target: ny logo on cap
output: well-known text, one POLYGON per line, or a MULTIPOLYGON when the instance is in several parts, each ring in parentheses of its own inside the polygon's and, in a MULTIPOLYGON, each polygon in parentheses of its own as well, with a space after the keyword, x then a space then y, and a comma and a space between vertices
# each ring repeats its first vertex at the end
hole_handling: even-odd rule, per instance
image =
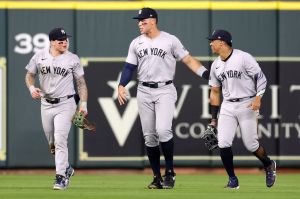
POLYGON ((142 10, 139 10, 139 14, 143 13, 142 12, 142 10))
POLYGON ((64 36, 66 34, 64 30, 62 28, 61 32, 64 36))

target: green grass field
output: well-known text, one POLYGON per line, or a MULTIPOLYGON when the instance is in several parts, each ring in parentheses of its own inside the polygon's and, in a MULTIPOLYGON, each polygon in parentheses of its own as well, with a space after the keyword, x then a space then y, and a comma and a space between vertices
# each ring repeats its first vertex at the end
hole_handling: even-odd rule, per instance
POLYGON ((69 199, 114 199, 118 198, 123 199, 192 199, 216 199, 220 198, 225 199, 300 199, 300 174, 279 174, 275 186, 271 188, 266 188, 263 174, 245 175, 239 175, 240 186, 240 190, 232 190, 224 189, 223 187, 227 180, 227 177, 223 175, 216 175, 212 174, 206 175, 201 174, 197 175, 178 175, 176 179, 176 187, 172 190, 149 190, 144 187, 152 180, 152 176, 144 174, 104 175, 90 175, 77 174, 72 179, 69 189, 62 191, 56 191, 52 190, 53 176, 47 175, 16 175, 12 174, 4 175, 0 175, 0 199, 69 199))

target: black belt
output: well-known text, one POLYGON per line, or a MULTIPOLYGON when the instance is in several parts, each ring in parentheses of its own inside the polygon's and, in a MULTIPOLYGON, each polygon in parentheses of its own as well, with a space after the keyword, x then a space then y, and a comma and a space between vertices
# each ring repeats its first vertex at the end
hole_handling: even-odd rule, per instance
POLYGON ((239 102, 252 98, 256 96, 255 94, 254 96, 252 96, 241 98, 228 99, 227 101, 234 102, 239 102))
POLYGON ((142 85, 147 87, 154 88, 159 88, 159 86, 160 84, 165 85, 166 85, 170 84, 174 81, 170 80, 169 81, 163 82, 151 83, 153 82, 142 82, 142 85))
POLYGON ((45 99, 48 103, 55 104, 59 103, 60 102, 64 99, 68 99, 73 97, 75 95, 68 95, 68 96, 61 98, 45 98, 45 99))

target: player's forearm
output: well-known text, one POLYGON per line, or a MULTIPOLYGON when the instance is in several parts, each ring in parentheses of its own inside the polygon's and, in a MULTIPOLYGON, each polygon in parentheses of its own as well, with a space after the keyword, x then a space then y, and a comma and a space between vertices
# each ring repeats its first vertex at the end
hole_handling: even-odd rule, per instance
POLYGON ((220 106, 221 102, 220 104, 220 101, 219 97, 211 96, 210 99, 210 104, 216 106, 220 106))
POLYGON ((185 56, 182 60, 182 62, 186 64, 190 70, 191 70, 195 73, 197 73, 197 71, 202 64, 201 65, 200 61, 197 60, 190 55, 185 56))
POLYGON ((31 94, 32 98, 37 99, 39 99, 42 95, 42 94, 40 89, 35 87, 34 85, 35 81, 35 74, 28 72, 27 72, 25 77, 25 81, 26 85, 29 90, 30 94, 31 94))
POLYGON ((85 76, 82 76, 80 77, 76 80, 78 92, 80 97, 81 102, 87 102, 88 94, 88 92, 86 84, 84 77, 85 76))
POLYGON ((34 86, 35 82, 35 74, 28 72, 27 72, 25 76, 25 82, 28 89, 32 86, 34 86))
POLYGON ((221 100, 220 97, 220 88, 214 87, 211 88, 210 99, 210 105, 211 113, 212 117, 211 124, 215 126, 217 125, 217 120, 220 107, 221 100))
POLYGON ((220 106, 221 102, 220 95, 220 89, 218 88, 211 88, 210 99, 210 104, 214 106, 220 106))
POLYGON ((258 96, 262 97, 265 92, 265 90, 267 86, 267 80, 263 72, 261 71, 255 75, 254 78, 256 82, 256 88, 257 92, 256 96, 258 96))
POLYGON ((134 70, 135 71, 137 67, 137 65, 135 65, 125 62, 125 63, 122 73, 120 80, 119 86, 120 85, 121 85, 125 87, 132 78, 134 70))
POLYGON ((188 68, 198 75, 198 76, 203 77, 203 78, 208 80, 209 76, 209 72, 208 71, 202 64, 202 63, 191 56, 190 55, 186 55, 188 56, 184 57, 182 61, 188 66, 188 68))

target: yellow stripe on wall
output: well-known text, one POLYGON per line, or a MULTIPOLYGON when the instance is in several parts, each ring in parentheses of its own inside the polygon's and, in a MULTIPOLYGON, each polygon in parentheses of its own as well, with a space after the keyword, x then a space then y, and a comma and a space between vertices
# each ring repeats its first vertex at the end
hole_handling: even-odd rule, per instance
POLYGON ((279 2, 279 6, 280 10, 300 10, 300 2, 279 2))
POLYGON ((148 2, 144 2, 144 6, 142 7, 150 7, 163 10, 163 9, 168 10, 205 10, 210 9, 211 2, 209 1, 151 1, 146 1, 148 2))
POLYGON ((300 2, 284 2, 278 1, 252 2, 220 1, 134 1, 136 2, 128 1, 120 1, 92 2, 74 1, 76 2, 68 1, 44 1, 40 2, 36 1, 24 1, 20 2, 12 1, 0 1, 0 8, 9 9, 58 9, 56 10, 65 9, 88 10, 135 10, 139 9, 143 7, 152 7, 156 9, 175 10, 300 10, 300 2))
POLYGON ((4 2, 0 1, 0 10, 2 8, 6 8, 7 6, 6 7, 6 2, 4 2))
POLYGON ((274 10, 279 9, 278 2, 211 2, 211 9, 214 10, 274 10))
POLYGON ((64 9, 75 9, 76 7, 76 3, 74 2, 59 1, 55 2, 51 1, 35 2, 28 1, 18 2, 13 2, 9 1, 11 2, 7 2, 6 7, 8 9, 59 9, 57 10, 64 9))
POLYGON ((76 6, 76 9, 79 10, 135 10, 139 9, 144 6, 143 2, 130 2, 126 1, 122 2, 123 1, 118 1, 116 2, 78 2, 76 6))

